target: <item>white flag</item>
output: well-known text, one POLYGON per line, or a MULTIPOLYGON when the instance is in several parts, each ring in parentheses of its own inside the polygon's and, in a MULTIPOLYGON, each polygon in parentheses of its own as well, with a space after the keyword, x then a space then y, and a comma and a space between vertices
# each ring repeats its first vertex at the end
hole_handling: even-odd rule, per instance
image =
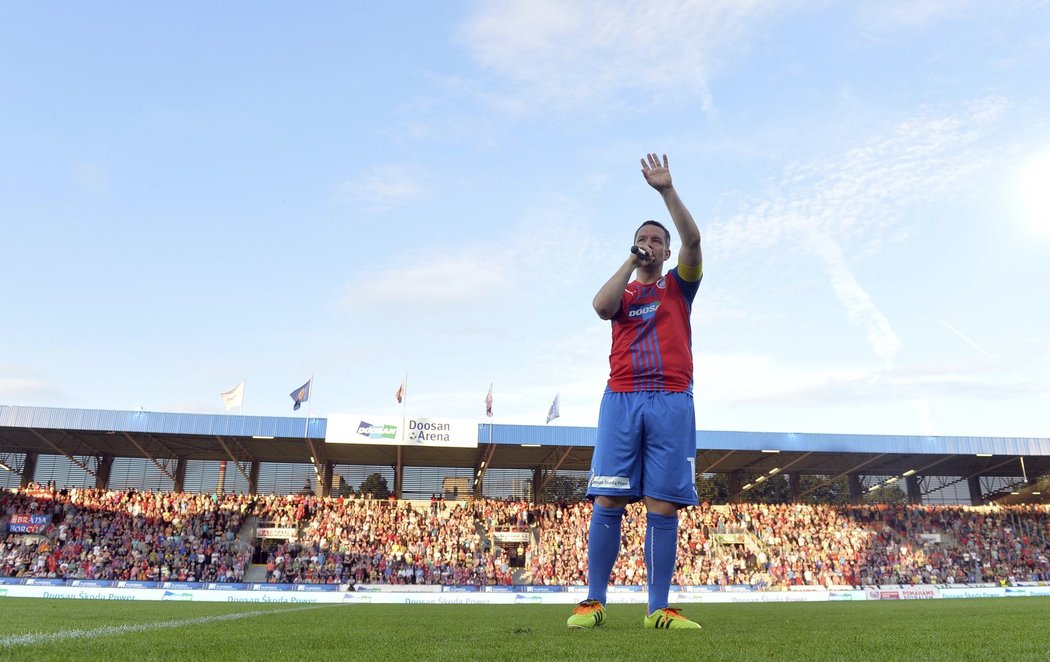
POLYGON ((560 394, 557 394, 554 399, 552 403, 548 412, 546 422, 548 423, 560 416, 560 394))
POLYGON ((243 381, 233 388, 225 392, 221 392, 220 395, 224 401, 225 411, 229 411, 234 408, 242 406, 244 393, 245 381, 243 381))

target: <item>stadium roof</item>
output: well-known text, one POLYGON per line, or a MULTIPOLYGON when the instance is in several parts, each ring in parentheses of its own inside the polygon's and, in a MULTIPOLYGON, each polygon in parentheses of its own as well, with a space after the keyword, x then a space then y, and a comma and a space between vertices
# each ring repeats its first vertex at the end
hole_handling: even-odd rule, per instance
MULTIPOLYGON (((437 467, 476 467, 483 459, 489 468, 588 470, 595 439, 595 428, 478 423, 478 448, 411 445, 343 444, 324 443, 328 421, 323 418, 281 417, 48 408, 0 405, 0 453, 26 453, 171 459, 252 461, 282 463, 310 463, 314 451, 325 461, 337 464, 437 467)), ((960 476, 1019 476, 1023 456, 1027 475, 1038 476, 1050 473, 1050 438, 940 437, 710 431, 697 431, 699 449, 698 470, 707 473, 767 474, 774 469, 784 473, 831 475, 854 473, 881 476, 899 475, 911 471, 919 475, 960 476)))

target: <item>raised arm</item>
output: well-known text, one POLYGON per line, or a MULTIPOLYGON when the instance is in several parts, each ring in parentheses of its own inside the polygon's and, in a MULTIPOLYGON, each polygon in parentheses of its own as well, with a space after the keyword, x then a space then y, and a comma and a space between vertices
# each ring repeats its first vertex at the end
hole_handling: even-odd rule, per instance
POLYGON ((702 267, 701 236, 698 228, 690 213, 681 200, 673 186, 666 153, 663 157, 662 164, 656 153, 651 153, 641 160, 642 172, 648 184, 660 193, 670 214, 679 235, 681 245, 679 252, 678 264, 682 267, 693 267, 697 278, 686 278, 686 274, 679 273, 688 280, 697 280, 702 267))

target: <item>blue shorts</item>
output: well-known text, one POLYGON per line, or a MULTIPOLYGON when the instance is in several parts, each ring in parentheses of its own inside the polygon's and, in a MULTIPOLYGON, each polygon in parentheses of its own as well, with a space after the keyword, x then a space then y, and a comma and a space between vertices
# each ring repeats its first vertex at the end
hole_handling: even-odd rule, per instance
POLYGON ((623 393, 606 391, 601 402, 595 448, 592 460, 587 496, 630 497, 631 503, 649 497, 681 505, 696 505, 699 501, 695 486, 696 434, 694 407, 692 394, 683 392, 631 392, 623 393))

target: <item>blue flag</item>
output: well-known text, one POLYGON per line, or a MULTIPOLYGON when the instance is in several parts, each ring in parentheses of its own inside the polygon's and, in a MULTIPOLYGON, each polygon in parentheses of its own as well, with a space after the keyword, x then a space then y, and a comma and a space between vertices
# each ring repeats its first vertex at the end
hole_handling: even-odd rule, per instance
POLYGON ((290 397, 294 400, 293 410, 297 411, 300 409, 301 403, 309 400, 312 378, 304 384, 290 393, 290 397))

